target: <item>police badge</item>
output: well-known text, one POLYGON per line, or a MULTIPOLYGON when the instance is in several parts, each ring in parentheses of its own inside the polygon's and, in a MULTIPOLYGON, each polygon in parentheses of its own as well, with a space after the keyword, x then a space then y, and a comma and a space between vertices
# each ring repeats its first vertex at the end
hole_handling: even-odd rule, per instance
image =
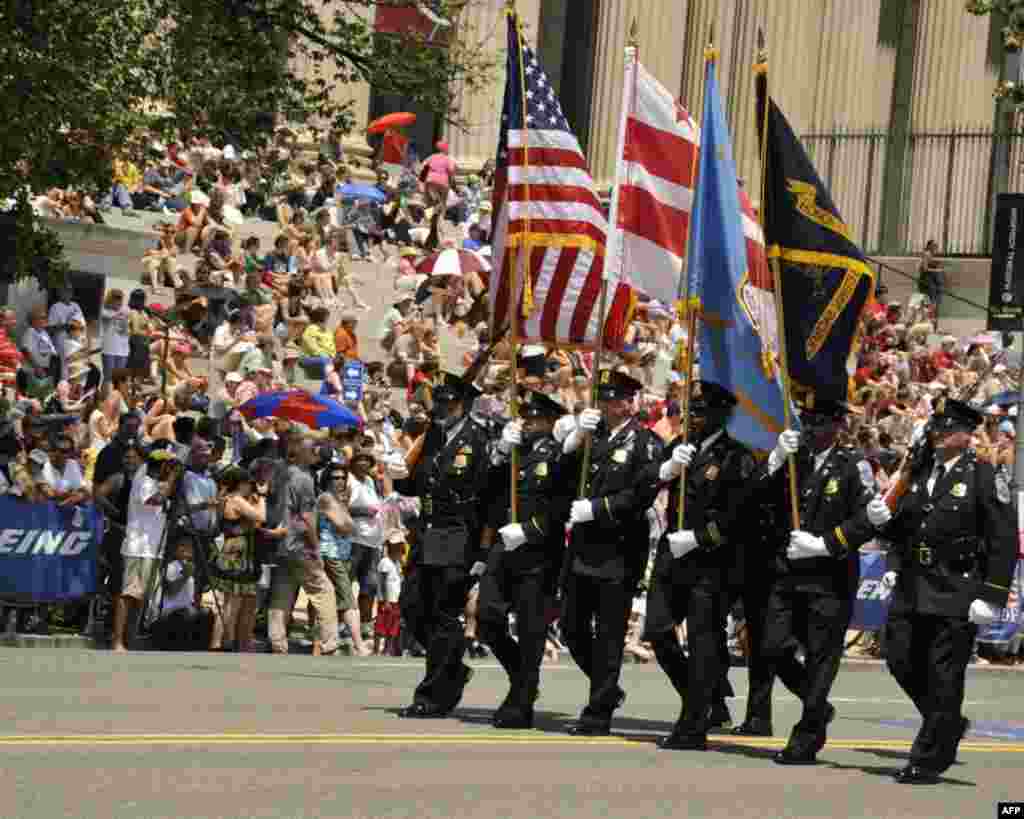
POLYGON ((1011 496, 1009 486, 1005 476, 1001 473, 997 473, 995 479, 996 496, 1000 503, 1006 504, 1010 503, 1011 496))
POLYGON ((711 464, 706 470, 704 474, 706 480, 711 481, 716 480, 718 476, 720 471, 717 465, 711 464))
MULTIPOLYGON (((964 498, 967 493, 967 488, 965 483, 960 482, 954 485, 951 489, 952 496, 958 498, 964 498)), ((998 488, 998 481, 997 483, 997 490, 998 488)))
POLYGON ((837 494, 839 490, 838 480, 832 477, 827 483, 823 492, 827 495, 837 494))
POLYGON ((537 477, 543 478, 548 476, 548 464, 543 462, 535 466, 534 475, 537 477))
POLYGON ((615 463, 622 464, 626 463, 627 459, 627 451, 622 448, 615 450, 612 456, 612 459, 615 463))
POLYGON ((865 460, 860 460, 857 465, 859 471, 863 486, 868 489, 875 489, 875 479, 873 470, 870 464, 865 460))

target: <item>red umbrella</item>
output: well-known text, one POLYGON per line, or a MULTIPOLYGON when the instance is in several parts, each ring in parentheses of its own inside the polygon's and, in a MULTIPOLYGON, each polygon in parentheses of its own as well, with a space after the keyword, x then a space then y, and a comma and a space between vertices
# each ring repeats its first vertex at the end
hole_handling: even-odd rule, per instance
POLYGON ((395 112, 379 118, 370 123, 366 130, 368 134, 373 134, 382 133, 389 129, 394 128, 410 126, 415 123, 417 118, 416 114, 409 112, 395 112))
POLYGON ((488 273, 491 268, 489 263, 480 255, 470 250, 447 248, 427 256, 416 265, 416 271, 421 274, 438 276, 445 275, 463 275, 467 273, 488 273))

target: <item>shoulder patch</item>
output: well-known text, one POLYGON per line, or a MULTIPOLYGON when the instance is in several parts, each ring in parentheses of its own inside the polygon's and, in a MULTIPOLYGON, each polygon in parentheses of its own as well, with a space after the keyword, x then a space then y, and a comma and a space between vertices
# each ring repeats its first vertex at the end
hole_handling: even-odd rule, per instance
POLYGON ((875 479, 873 470, 870 464, 865 460, 860 460, 857 464, 858 471, 859 471, 862 483, 865 488, 873 490, 875 487, 875 479))
POLYGON ((1005 474, 1000 471, 995 474, 995 484, 996 496, 1000 503, 1009 504, 1011 500, 1010 488, 1005 474))

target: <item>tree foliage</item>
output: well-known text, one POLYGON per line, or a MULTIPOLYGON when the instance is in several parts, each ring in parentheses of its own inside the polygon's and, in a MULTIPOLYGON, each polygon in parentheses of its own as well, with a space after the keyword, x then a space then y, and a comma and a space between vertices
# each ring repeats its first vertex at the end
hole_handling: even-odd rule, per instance
POLYGON ((9 0, 0 6, 0 97, 0 200, 12 198, 26 185, 36 193, 54 185, 101 191, 109 187, 111 160, 142 129, 168 136, 206 135, 243 149, 259 147, 271 137, 273 123, 282 116, 297 124, 336 127, 348 132, 360 126, 337 86, 364 81, 381 93, 400 95, 419 108, 436 113, 455 128, 466 125, 457 106, 457 94, 489 84, 498 60, 482 46, 485 33, 471 30, 458 16, 465 6, 489 0, 441 0, 436 11, 456 21, 448 47, 438 48, 419 35, 383 36, 374 32, 374 19, 379 5, 414 7, 412 0, 89 0, 9 0))
MULTIPOLYGON (((1019 52, 1024 46, 1024 0, 968 0, 965 7, 968 13, 979 16, 998 13, 1005 22, 1001 32, 1005 49, 1010 52, 1019 52)), ((1024 83, 1008 79, 998 83, 992 95, 998 100, 1006 100, 1019 108, 1024 106, 1024 83)))

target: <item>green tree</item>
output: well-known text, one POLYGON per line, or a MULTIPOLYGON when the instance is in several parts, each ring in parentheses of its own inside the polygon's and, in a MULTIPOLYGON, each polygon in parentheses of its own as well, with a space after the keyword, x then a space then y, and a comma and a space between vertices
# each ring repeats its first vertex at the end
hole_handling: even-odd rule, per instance
MULTIPOLYGON (((489 84, 498 60, 482 46, 481 35, 459 21, 459 12, 468 5, 489 0, 441 0, 435 11, 454 21, 451 43, 441 49, 410 31, 403 36, 380 36, 373 29, 378 5, 414 7, 412 0, 89 0, 9 1, 0 7, 0 117, 6 126, 0 131, 0 201, 14 199, 27 188, 37 193, 57 184, 102 192, 110 185, 112 158, 143 130, 169 135, 197 133, 229 141, 239 149, 258 148, 270 139, 274 117, 285 112, 291 122, 327 124, 348 131, 357 126, 350 107, 337 101, 333 89, 342 84, 365 81, 384 94, 399 94, 421 108, 435 112, 456 128, 465 125, 456 104, 456 93, 489 84), (297 68, 302 60, 314 70, 297 68)), ((32 274, 40 261, 25 254, 40 250, 30 212, 19 210, 17 258, 3 265, 16 276, 32 274)))

